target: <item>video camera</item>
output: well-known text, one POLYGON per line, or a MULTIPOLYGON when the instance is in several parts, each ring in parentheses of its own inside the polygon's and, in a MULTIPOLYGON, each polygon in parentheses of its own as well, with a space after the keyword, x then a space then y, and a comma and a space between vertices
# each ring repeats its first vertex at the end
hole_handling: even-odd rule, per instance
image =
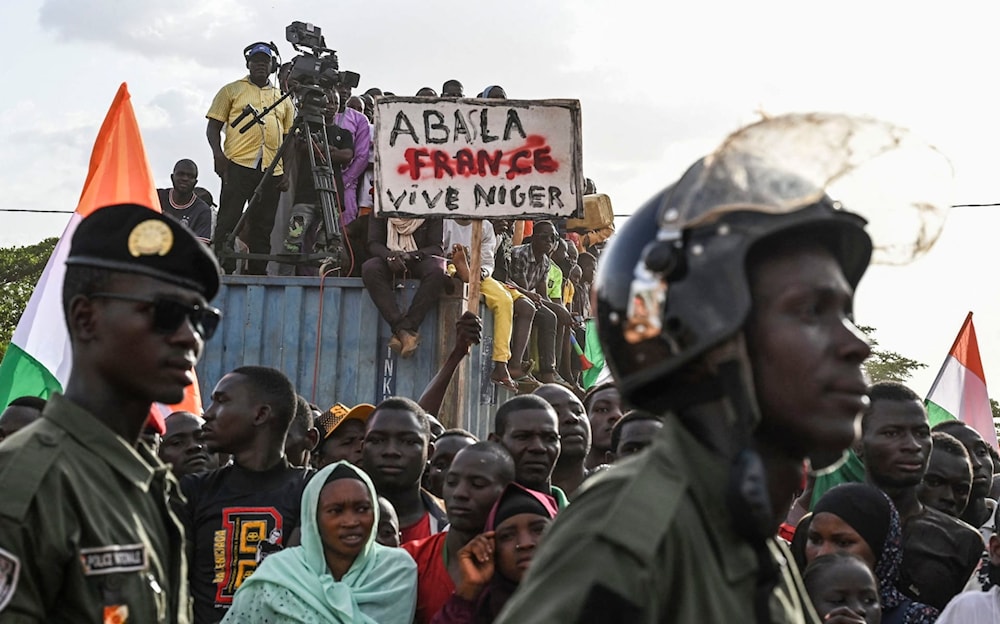
POLYGON ((349 71, 340 71, 336 52, 326 47, 321 28, 312 24, 296 21, 286 27, 286 39, 295 50, 302 53, 292 59, 288 78, 289 84, 293 84, 301 112, 319 114, 326 105, 326 90, 335 88, 342 85, 358 87, 360 74, 349 71))

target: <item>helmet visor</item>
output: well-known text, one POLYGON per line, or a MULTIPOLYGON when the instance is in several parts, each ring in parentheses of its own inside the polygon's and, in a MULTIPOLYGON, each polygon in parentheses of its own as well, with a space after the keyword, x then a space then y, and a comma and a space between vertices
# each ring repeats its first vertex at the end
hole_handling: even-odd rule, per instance
POLYGON ((867 219, 874 244, 873 263, 900 264, 911 261, 929 249, 938 238, 949 208, 953 179, 952 165, 938 150, 922 142, 905 129, 874 119, 841 115, 812 113, 783 115, 746 126, 728 137, 714 153, 698 162, 686 172, 667 199, 660 214, 661 234, 710 224, 724 214, 741 210, 777 214, 794 212, 828 197, 867 219))

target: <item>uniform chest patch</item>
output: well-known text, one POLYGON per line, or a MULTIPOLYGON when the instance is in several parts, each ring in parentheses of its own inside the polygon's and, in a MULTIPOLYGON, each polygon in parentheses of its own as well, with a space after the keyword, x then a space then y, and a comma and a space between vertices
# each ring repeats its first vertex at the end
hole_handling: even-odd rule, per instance
POLYGON ((20 562, 17 557, 5 550, 0 549, 0 612, 3 611, 10 601, 16 590, 20 569, 20 562))
POLYGON ((80 549, 81 561, 85 576, 141 571, 147 568, 147 554, 144 544, 136 544, 132 545, 117 545, 80 549))

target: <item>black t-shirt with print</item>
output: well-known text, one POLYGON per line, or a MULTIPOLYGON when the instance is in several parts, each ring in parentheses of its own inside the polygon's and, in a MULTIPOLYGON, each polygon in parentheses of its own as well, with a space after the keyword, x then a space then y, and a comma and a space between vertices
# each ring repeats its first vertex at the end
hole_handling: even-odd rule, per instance
POLYGON ((293 530, 299 527, 301 493, 313 471, 290 466, 284 460, 275 467, 261 472, 251 471, 232 464, 208 473, 186 476, 181 483, 181 489, 188 502, 182 516, 188 541, 188 567, 191 595, 194 601, 194 623, 201 624, 219 622, 232 602, 233 594, 246 577, 250 575, 267 555, 282 548, 293 530))

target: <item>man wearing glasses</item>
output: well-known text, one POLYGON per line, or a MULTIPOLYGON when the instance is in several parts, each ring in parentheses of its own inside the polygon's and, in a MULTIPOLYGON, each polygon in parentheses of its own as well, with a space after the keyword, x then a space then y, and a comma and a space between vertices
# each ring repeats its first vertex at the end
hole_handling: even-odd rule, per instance
POLYGON ((216 330, 220 315, 206 303, 219 291, 219 267, 210 251, 180 224, 144 206, 125 204, 101 208, 81 222, 72 239, 63 286, 63 307, 72 348, 72 370, 63 394, 51 396, 40 419, 0 446, 0 621, 89 621, 190 622, 182 529, 170 506, 178 499, 179 487, 167 468, 138 441, 153 402, 177 403, 194 380, 194 369, 205 342, 216 330))

